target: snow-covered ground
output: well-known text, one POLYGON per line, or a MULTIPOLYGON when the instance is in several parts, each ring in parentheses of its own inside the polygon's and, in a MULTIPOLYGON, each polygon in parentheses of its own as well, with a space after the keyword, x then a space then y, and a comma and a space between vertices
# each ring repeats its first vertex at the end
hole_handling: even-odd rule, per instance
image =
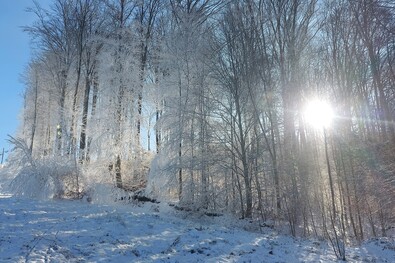
MULTIPOLYGON (((260 233, 243 230, 236 221, 224 216, 213 219, 204 215, 196 216, 188 216, 175 211, 165 203, 157 204, 147 203, 143 205, 110 203, 106 205, 81 201, 21 199, 6 193, 3 189, 7 182, 0 180, 0 262, 336 262, 336 258, 332 250, 325 241, 303 240, 281 235, 270 229, 265 229, 260 233)), ((395 242, 393 238, 372 240, 359 247, 347 247, 347 258, 349 262, 395 262, 395 242)))
MULTIPOLYGON (((0 199, 0 262, 332 262, 336 261, 332 249, 323 242, 299 240, 269 232, 264 234, 248 232, 235 228, 224 227, 214 224, 207 224, 207 220, 186 220, 172 215, 164 205, 147 204, 142 207, 127 205, 101 205, 85 203, 80 201, 44 201, 20 199, 3 194, 0 199)), ((395 262, 395 242, 388 239, 372 240, 360 247, 347 248, 348 262, 395 262)))

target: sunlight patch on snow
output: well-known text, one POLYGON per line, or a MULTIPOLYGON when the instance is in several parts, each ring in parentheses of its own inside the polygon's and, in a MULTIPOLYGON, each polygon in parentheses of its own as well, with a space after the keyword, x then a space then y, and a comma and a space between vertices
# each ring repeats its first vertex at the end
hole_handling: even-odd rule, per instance
POLYGON ((4 210, 4 215, 9 216, 16 216, 16 213, 12 213, 5 211, 4 210))
POLYGON ((66 235, 80 235, 82 233, 87 232, 87 230, 78 230, 78 231, 76 230, 72 231, 74 230, 66 230, 64 231, 59 231, 58 234, 63 235, 61 234, 66 235))
POLYGON ((20 228, 21 228, 25 226, 25 224, 23 223, 12 223, 8 225, 11 227, 20 228))
POLYGON ((47 212, 45 211, 29 211, 28 213, 32 215, 40 215, 47 214, 47 212))
POLYGON ((161 235, 163 236, 167 236, 172 235, 172 232, 168 230, 166 230, 162 232, 161 235))
POLYGON ((105 213, 98 213, 90 214, 82 216, 82 218, 86 219, 90 219, 103 217, 108 215, 108 212, 103 212, 105 213))
POLYGON ((258 237, 260 238, 256 238, 252 244, 255 246, 260 246, 262 242, 266 241, 268 239, 265 237, 258 237))
POLYGON ((124 251, 129 250, 134 247, 132 246, 134 245, 129 244, 121 244, 117 245, 117 248, 121 250, 126 250, 124 251))
POLYGON ((45 218, 41 218, 33 220, 28 221, 29 224, 38 224, 42 223, 47 224, 47 225, 51 223, 51 224, 58 223, 58 221, 60 220, 51 218, 47 218, 43 217, 45 218))

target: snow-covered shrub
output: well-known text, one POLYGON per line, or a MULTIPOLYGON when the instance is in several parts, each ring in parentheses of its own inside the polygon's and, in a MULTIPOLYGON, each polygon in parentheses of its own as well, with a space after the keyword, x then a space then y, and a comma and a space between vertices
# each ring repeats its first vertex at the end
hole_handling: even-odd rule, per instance
POLYGON ((169 166, 169 159, 165 155, 160 153, 155 156, 152 161, 150 166, 150 170, 147 177, 147 182, 146 193, 154 198, 171 201, 175 199, 176 195, 175 193, 171 193, 169 189, 174 189, 176 184, 176 176, 172 176, 177 172, 165 168, 169 166))
POLYGON ((124 190, 116 187, 114 184, 96 183, 97 184, 92 184, 87 191, 89 195, 91 202, 98 204, 113 204, 119 201, 123 197, 127 196, 128 192, 127 194, 124 190))
POLYGON ((28 165, 30 166, 34 166, 34 162, 31 151, 28 146, 26 141, 20 138, 15 138, 11 136, 9 136, 8 142, 13 145, 13 147, 9 155, 7 160, 8 166, 7 168, 12 171, 15 172, 22 169, 24 167, 28 165))
POLYGON ((8 187, 9 184, 14 177, 14 175, 13 177, 11 172, 10 174, 9 168, 6 166, 2 166, 4 167, 0 168, 0 194, 5 194, 9 192, 8 187))
POLYGON ((150 164, 153 158, 152 153, 145 151, 141 151, 136 157, 129 160, 122 160, 122 168, 121 166, 122 174, 122 185, 125 190, 134 191, 141 189, 146 187, 147 182, 147 178, 150 168, 150 164))
POLYGON ((35 160, 33 165, 27 165, 21 169, 11 183, 10 187, 13 193, 16 195, 35 198, 75 198, 79 195, 77 193, 82 190, 77 184, 78 170, 73 162, 60 159, 51 158, 49 159, 35 160))
POLYGON ((82 168, 82 178, 85 186, 84 189, 84 194, 91 202, 99 204, 110 204, 115 202, 121 198, 119 197, 126 196, 125 191, 116 187, 115 177, 113 173, 109 167, 109 163, 107 159, 100 159, 90 163, 82 168))
POLYGON ((24 140, 17 138, 10 137, 9 142, 14 145, 14 147, 9 162, 10 164, 7 168, 15 174, 15 179, 14 177, 10 184, 10 189, 13 194, 21 196, 39 198, 73 198, 78 197, 81 190, 79 179, 79 171, 76 163, 68 158, 60 157, 34 158, 27 144, 24 140))
POLYGON ((109 170, 109 162, 106 160, 99 160, 95 161, 91 161, 89 164, 82 167, 81 170, 84 183, 89 186, 92 186, 96 184, 110 184, 108 185, 114 184, 115 186, 115 179, 111 174, 109 170))

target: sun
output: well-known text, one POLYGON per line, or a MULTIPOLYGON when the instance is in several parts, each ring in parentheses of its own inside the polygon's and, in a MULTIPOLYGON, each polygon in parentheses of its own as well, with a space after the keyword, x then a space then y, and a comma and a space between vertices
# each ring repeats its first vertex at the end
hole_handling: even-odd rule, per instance
POLYGON ((322 100, 316 99, 315 99, 308 102, 304 110, 304 119, 312 126, 317 129, 327 128, 331 125, 334 115, 331 105, 327 102, 322 100))

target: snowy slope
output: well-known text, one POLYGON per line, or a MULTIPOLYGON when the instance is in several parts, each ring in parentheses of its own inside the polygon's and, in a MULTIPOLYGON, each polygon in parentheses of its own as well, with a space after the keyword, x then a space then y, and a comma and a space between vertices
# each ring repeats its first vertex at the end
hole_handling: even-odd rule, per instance
MULTIPOLYGON (((290 237, 277 235, 273 232, 265 234, 253 233, 238 229, 200 223, 196 220, 183 220, 172 215, 164 205, 147 204, 143 207, 128 205, 104 205, 90 204, 79 201, 41 201, 20 199, 3 194, 0 199, 0 262, 332 262, 336 261, 333 251, 323 242, 296 240, 290 237)), ((382 239, 372 241, 357 248, 347 248, 349 262, 395 262, 394 240, 382 239)))

